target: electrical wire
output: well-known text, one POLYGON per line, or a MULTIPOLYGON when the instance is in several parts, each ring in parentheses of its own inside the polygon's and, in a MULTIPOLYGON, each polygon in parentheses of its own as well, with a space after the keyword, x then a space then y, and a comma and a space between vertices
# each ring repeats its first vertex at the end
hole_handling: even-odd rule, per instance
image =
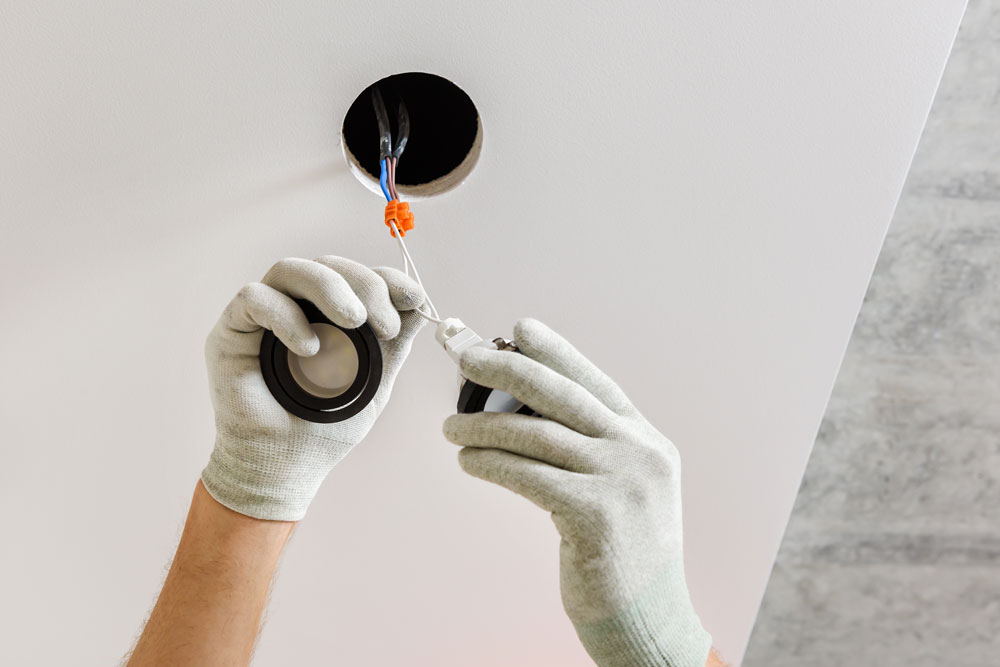
MULTIPOLYGON (((398 109, 398 140, 395 150, 392 149, 391 133, 388 117, 382 96, 377 86, 372 86, 372 99, 379 127, 380 137, 380 172, 379 181, 382 192, 388 202, 399 199, 395 181, 396 167, 408 140, 410 120, 405 104, 401 100, 398 109)), ((441 323, 442 320, 422 281, 415 263, 403 239, 403 235, 397 226, 395 220, 390 220, 391 229, 400 249, 405 274, 409 276, 412 268, 412 276, 423 290, 429 313, 418 307, 414 310, 422 317, 434 323, 441 323)))
MULTIPOLYGON (((408 276, 412 267, 413 276, 424 291, 426 300, 430 310, 430 314, 423 312, 418 307, 417 311, 420 315, 433 322, 440 322, 440 316, 423 283, 415 263, 403 239, 403 235, 395 224, 395 221, 391 221, 391 226, 401 251, 404 267, 404 271, 408 276)), ((395 185, 394 181, 395 173, 394 165, 398 158, 393 158, 387 161, 389 165, 389 173, 388 184, 391 191, 395 194, 395 185)))
POLYGON ((418 314, 432 322, 439 323, 442 321, 439 313, 433 303, 424 285, 414 262, 408 250, 401 234, 393 221, 391 225, 403 256, 404 264, 408 262, 413 270, 413 276, 424 292, 426 301, 431 313, 426 313, 419 308, 415 309, 418 314))
POLYGON ((373 85, 371 89, 371 96, 377 119, 380 136, 380 159, 386 159, 393 153, 392 148, 391 131, 387 111, 380 91, 377 85, 373 85))
POLYGON ((404 102, 400 100, 398 108, 397 121, 397 140, 396 145, 392 152, 392 156, 397 160, 402 154, 405 149, 408 139, 410 128, 410 120, 408 112, 404 102))
MULTIPOLYGON (((404 265, 404 270, 408 276, 412 267, 413 276, 424 291, 430 314, 426 313, 418 308, 417 312, 426 319, 437 323, 441 322, 440 315, 424 286, 415 263, 403 239, 403 235, 396 225, 395 221, 391 221, 391 226, 401 251, 404 265)), ((398 199, 395 183, 395 166, 399 158, 394 156, 388 161, 388 185, 391 193, 398 199)))
POLYGON ((396 187, 395 181, 396 175, 396 165, 398 161, 398 157, 391 157, 386 159, 388 174, 388 186, 389 192, 393 199, 399 199, 398 193, 396 187))
POLYGON ((386 166, 386 187, 388 192, 391 199, 396 199, 393 191, 392 184, 392 160, 391 156, 384 159, 384 162, 386 166))
POLYGON ((388 179, 387 160, 388 158, 381 160, 380 165, 381 165, 380 178, 379 180, 382 191, 387 201, 392 201, 393 197, 391 195, 387 185, 388 179))

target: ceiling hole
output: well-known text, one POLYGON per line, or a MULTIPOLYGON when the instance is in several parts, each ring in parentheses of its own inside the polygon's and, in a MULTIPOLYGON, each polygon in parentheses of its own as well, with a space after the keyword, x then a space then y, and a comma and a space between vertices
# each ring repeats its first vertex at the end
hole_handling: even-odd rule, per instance
MULTIPOLYGON (((452 82, 433 74, 417 72, 407 72, 386 77, 373 84, 378 86, 388 112, 394 143, 397 137, 397 111, 400 100, 405 103, 410 119, 409 139, 397 165, 396 177, 397 191, 412 197, 425 197, 450 190, 464 181, 476 164, 482 143, 482 126, 477 109, 467 94, 452 82)), ((379 147, 379 131, 369 86, 357 96, 344 118, 342 136, 345 155, 355 175, 370 189, 380 193, 378 181, 380 170, 379 147)))

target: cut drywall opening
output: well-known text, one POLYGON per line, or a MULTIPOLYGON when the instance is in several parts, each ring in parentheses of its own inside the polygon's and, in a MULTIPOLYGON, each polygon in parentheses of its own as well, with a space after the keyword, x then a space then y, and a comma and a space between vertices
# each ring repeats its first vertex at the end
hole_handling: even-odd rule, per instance
MULTIPOLYGON (((410 118, 409 139, 397 166, 396 177, 397 191, 410 197, 426 197, 450 190, 465 180, 477 162, 482 144, 482 126, 477 109, 469 96, 453 82, 436 75, 417 71, 388 76, 375 83, 383 96, 395 138, 397 111, 400 99, 404 101, 410 118)), ((369 188, 379 193, 378 176, 380 171, 378 122, 372 104, 371 86, 360 93, 347 112, 342 126, 342 138, 345 156, 356 176, 369 188)))

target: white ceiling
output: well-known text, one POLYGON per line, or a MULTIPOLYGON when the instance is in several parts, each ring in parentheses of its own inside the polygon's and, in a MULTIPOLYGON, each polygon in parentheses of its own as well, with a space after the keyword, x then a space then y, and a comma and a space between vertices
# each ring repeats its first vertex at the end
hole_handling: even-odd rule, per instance
MULTIPOLYGON (((378 199, 351 175, 339 148, 339 122, 354 97, 372 81, 398 71, 431 71, 462 85, 479 107, 484 127, 482 157, 466 184, 443 196, 414 204, 418 227, 408 238, 439 308, 491 336, 509 333, 516 318, 532 314, 563 332, 620 381, 647 416, 676 442, 684 458, 687 566, 696 606, 726 657, 740 658, 849 334, 965 4, 961 2, 581 3, 250 3, 8 2, 0 10, 0 281, 4 350, 0 491, 5 515, 1 663, 108 664, 126 650, 156 592, 213 433, 202 360, 202 340, 232 294, 282 256, 341 254, 372 264, 397 263, 378 199)), ((462 475, 439 427, 455 403, 454 368, 425 331, 397 385, 393 402, 366 442, 332 473, 285 557, 257 664, 432 665, 587 664, 558 602, 557 537, 548 517, 520 498, 462 475)))

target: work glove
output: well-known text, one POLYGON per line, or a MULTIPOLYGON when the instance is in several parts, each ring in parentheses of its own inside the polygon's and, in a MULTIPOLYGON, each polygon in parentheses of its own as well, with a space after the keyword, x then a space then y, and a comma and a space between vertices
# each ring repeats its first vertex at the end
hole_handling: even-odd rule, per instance
POLYGON ((201 480, 211 496, 228 508, 258 519, 294 521, 302 518, 325 476, 369 431, 388 400, 395 379, 424 320, 414 310, 424 302, 424 294, 418 283, 391 267, 371 269, 345 258, 326 256, 313 261, 294 258, 278 261, 259 282, 245 285, 227 307, 207 339, 205 351, 216 424, 215 446, 201 480), (321 345, 295 298, 308 300, 336 325, 353 329, 368 321, 378 339, 384 361, 381 382, 373 399, 361 412, 341 422, 326 424, 303 420, 286 411, 271 395, 260 370, 259 355, 264 328, 269 330, 296 355, 313 356, 321 345))
POLYGON ((560 580, 563 605, 589 655, 602 667, 704 667, 711 647, 711 637, 703 628, 690 600, 683 565, 680 460, 676 447, 644 419, 619 387, 565 340, 537 320, 525 319, 515 325, 515 344, 521 353, 470 347, 460 358, 461 373, 472 382, 507 392, 545 417, 486 412, 452 415, 444 422, 444 433, 451 442, 463 446, 459 453, 460 466, 469 474, 510 489, 549 512, 560 535, 560 580))

